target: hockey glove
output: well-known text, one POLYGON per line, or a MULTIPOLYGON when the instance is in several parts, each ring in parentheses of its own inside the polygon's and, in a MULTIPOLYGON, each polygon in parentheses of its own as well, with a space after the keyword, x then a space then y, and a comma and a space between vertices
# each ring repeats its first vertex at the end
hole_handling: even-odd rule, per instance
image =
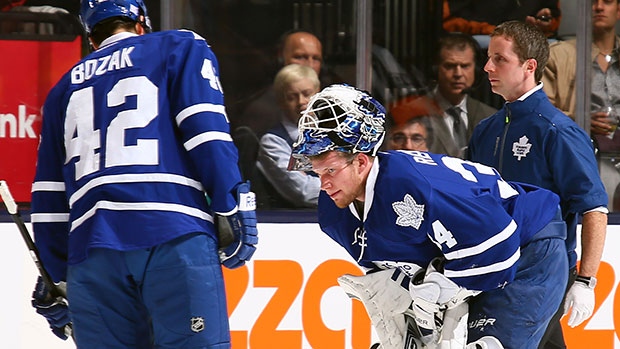
POLYGON ((67 303, 63 297, 53 297, 48 290, 41 276, 39 276, 32 297, 32 306, 35 308, 37 313, 45 317, 48 322, 53 333, 58 337, 64 340, 66 340, 71 333, 71 322, 67 303))
POLYGON ((583 283, 575 281, 567 293, 564 305, 564 315, 567 315, 572 306, 572 310, 567 324, 571 327, 576 327, 592 315, 595 301, 594 288, 589 287, 583 283))
POLYGON ((250 260, 256 249, 256 245, 258 242, 257 230, 256 226, 257 222, 255 209, 256 209, 255 193, 251 192, 249 182, 238 184, 237 190, 238 210, 234 213, 228 216, 216 215, 216 222, 220 247, 219 252, 221 264, 230 269, 234 269, 243 266, 245 262, 250 260))

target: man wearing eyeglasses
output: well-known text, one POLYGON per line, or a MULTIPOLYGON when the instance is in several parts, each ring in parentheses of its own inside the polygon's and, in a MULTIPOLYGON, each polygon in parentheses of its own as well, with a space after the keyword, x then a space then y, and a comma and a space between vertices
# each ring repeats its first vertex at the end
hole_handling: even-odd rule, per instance
POLYGON ((408 96, 397 101, 391 105, 389 114, 386 118, 387 139, 384 146, 388 150, 405 150, 428 151, 437 151, 433 148, 435 135, 432 118, 438 118, 441 112, 436 104, 429 97, 424 96, 408 96))
POLYGON ((428 151, 433 142, 432 129, 429 118, 428 116, 420 116, 418 117, 413 117, 403 123, 394 123, 388 132, 387 147, 390 150, 405 150, 428 151))

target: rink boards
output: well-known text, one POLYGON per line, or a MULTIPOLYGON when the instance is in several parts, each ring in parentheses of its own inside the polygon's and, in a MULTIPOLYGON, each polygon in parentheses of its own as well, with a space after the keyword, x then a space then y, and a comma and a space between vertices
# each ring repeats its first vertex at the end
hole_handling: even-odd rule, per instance
MULTIPOLYGON (((288 349, 307 348, 343 348, 367 349, 376 339, 369 320, 360 302, 350 300, 337 285, 336 278, 344 273, 361 274, 359 267, 337 244, 320 232, 317 224, 259 224, 260 238, 259 247, 252 262, 238 270, 225 270, 233 349, 284 348, 288 349)), ((36 278, 36 270, 14 223, 0 223, 0 278, 3 282, 4 303, 0 315, 0 348, 75 348, 71 341, 63 342, 52 334, 43 318, 36 314, 30 305, 30 297, 36 278)), ((593 317, 574 330, 564 326, 568 348, 620 348, 620 296, 619 292, 620 254, 615 250, 620 244, 620 225, 610 225, 596 289, 596 308, 593 317)))

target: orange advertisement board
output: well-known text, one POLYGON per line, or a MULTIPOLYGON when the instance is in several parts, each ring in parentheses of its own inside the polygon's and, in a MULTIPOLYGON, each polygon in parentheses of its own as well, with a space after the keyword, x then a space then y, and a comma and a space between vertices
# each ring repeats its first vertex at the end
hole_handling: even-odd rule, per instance
MULTIPOLYGON (((361 302, 349 299, 335 280, 343 273, 362 274, 361 270, 343 249, 321 232, 317 224, 259 224, 260 238, 259 246, 253 260, 244 266, 234 270, 225 269, 226 288, 233 349, 270 349, 275 348, 298 349, 367 349, 378 340, 361 302)), ((36 313, 29 302, 36 279, 36 269, 14 223, 0 223, 0 234, 3 238, 0 247, 0 279, 11 283, 2 294, 8 299, 15 300, 5 304, 0 315, 0 348, 21 348, 74 349, 75 345, 70 341, 62 341, 53 335, 45 319, 36 313)), ((620 273, 620 256, 614 248, 620 245, 620 225, 611 225, 609 229, 596 289, 596 308, 593 316, 578 327, 571 329, 564 324, 565 336, 569 349, 589 348, 606 349, 620 349, 620 297, 616 270, 620 273)))

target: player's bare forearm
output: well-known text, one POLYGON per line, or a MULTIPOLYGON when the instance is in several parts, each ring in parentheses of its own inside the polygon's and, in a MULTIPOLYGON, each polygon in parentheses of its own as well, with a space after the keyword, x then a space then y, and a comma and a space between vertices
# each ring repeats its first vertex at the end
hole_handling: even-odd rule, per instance
POLYGON ((582 223, 581 244, 581 260, 579 270, 579 275, 586 276, 595 276, 598 270, 604 246, 606 236, 607 220, 607 214, 599 212, 588 212, 583 215, 582 223))

